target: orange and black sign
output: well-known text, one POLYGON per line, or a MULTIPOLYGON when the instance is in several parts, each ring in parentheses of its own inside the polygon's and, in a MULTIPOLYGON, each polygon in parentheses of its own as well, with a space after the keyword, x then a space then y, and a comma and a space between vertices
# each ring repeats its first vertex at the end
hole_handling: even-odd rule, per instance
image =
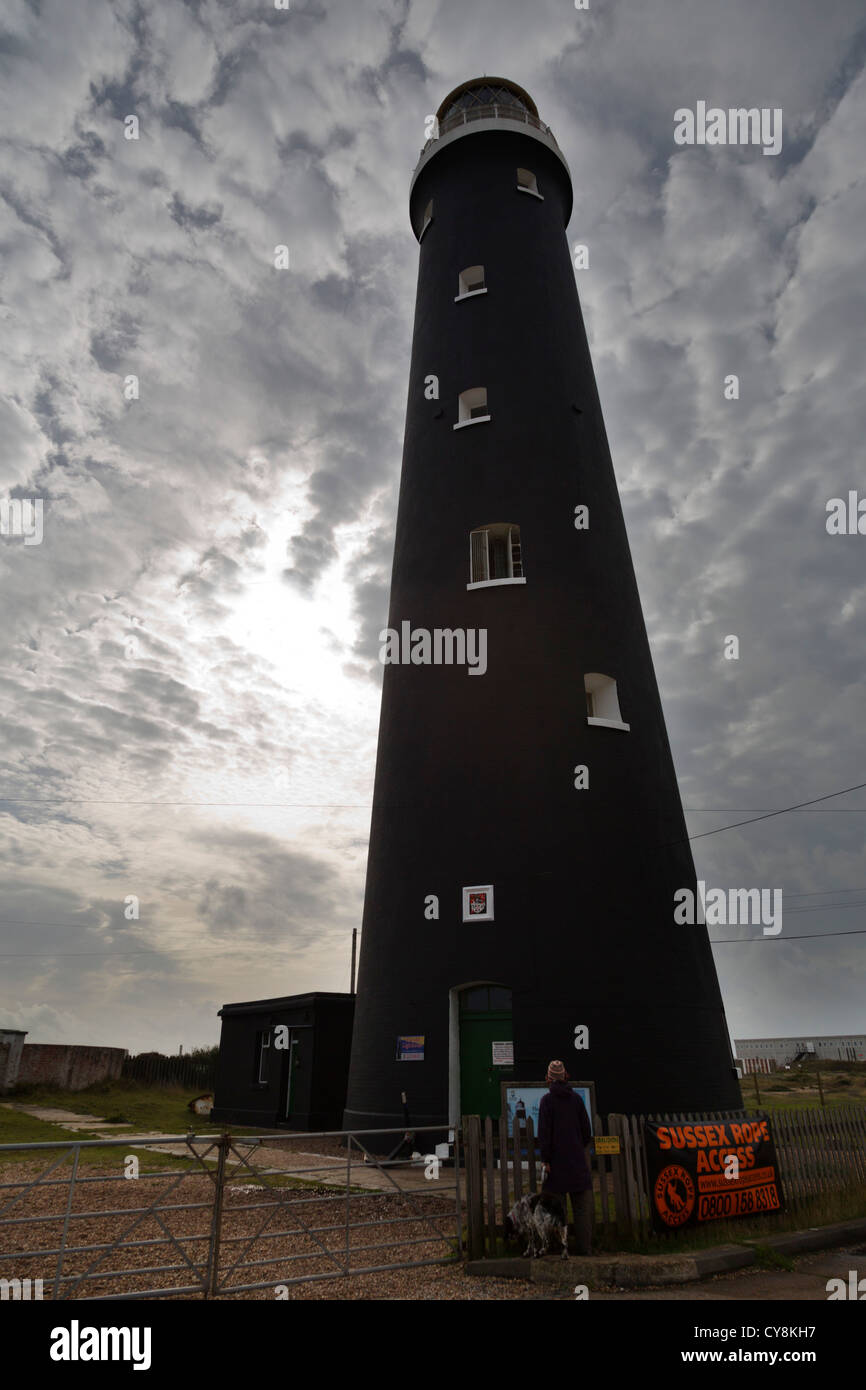
POLYGON ((646 1121, 646 1146, 653 1224, 664 1232, 719 1219, 769 1213, 782 1209, 783 1200, 774 1145, 768 1119, 702 1122, 683 1124, 646 1121))

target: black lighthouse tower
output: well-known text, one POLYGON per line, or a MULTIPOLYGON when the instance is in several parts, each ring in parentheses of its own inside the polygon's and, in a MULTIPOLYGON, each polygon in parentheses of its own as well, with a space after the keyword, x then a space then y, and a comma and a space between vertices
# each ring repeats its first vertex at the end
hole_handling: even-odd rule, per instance
POLYGON ((461 1113, 499 1114, 499 1081, 542 1082, 549 1058, 562 1058, 573 1077, 593 1079, 602 1113, 728 1109, 742 1104, 706 927, 674 922, 675 892, 695 886, 695 873, 577 293, 566 229, 573 203, 567 162, 528 94, 511 81, 485 77, 460 85, 444 100, 411 182, 410 215, 420 259, 388 632, 381 634, 384 683, 352 1052, 345 1125, 360 1128, 400 1126, 406 1090, 413 1124, 453 1123, 461 1113))

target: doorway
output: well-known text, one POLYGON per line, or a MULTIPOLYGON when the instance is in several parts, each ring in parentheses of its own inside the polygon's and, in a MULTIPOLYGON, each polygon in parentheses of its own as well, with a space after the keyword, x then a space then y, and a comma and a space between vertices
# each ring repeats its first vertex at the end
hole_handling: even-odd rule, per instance
POLYGON ((287 1058, 285 1078, 285 1093, 283 1109, 283 1119, 289 1119, 295 1100, 295 1091, 296 1075, 299 1059, 299 1029, 288 1029, 287 1058))
POLYGON ((513 1078, 512 994, 510 989, 496 984, 476 984, 459 991, 459 1050, 460 1086, 459 1105, 460 1113, 498 1118, 502 1111, 500 1083, 513 1078))

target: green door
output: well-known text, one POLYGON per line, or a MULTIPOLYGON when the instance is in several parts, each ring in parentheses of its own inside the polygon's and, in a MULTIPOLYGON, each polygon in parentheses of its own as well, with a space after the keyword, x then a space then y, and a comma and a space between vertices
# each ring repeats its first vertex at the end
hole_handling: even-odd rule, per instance
POLYGON ((513 1065, 494 1061, 494 1054, 502 1055, 503 1049, 494 1045, 512 1043, 511 993, 500 986, 474 986, 460 995, 460 1113, 498 1118, 502 1111, 500 1083, 513 1077, 513 1065))
POLYGON ((286 1067, 286 1087, 284 1111, 284 1118, 289 1119, 295 1103, 295 1083, 299 1060, 299 1035, 297 1030, 289 1030, 288 1045, 288 1055, 286 1067))

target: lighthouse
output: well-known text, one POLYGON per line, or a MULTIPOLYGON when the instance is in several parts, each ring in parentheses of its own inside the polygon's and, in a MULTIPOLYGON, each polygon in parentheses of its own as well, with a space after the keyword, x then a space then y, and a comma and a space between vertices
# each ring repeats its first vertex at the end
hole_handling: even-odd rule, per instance
POLYGON ((675 893, 696 888, 695 872, 583 321, 566 231, 574 195, 567 161, 528 93, 512 81, 487 76, 464 83, 445 97, 411 180, 410 221, 419 246, 419 268, 388 626, 380 635, 383 691, 345 1127, 400 1127, 405 1092, 413 1125, 454 1124, 462 1114, 499 1115, 503 1082, 542 1085, 548 1060, 560 1057, 574 1079, 592 1081, 602 1113, 724 1110, 742 1104, 706 926, 674 921, 675 893))

